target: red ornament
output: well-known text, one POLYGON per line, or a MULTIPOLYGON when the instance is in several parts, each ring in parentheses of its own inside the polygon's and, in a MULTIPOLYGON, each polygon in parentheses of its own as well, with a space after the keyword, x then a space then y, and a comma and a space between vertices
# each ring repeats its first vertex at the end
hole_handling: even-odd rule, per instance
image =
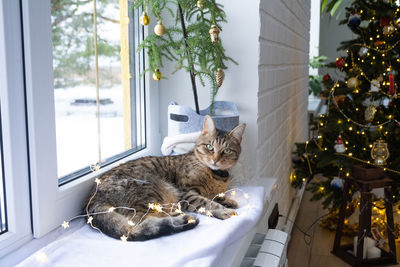
POLYGON ((392 96, 395 92, 394 85, 394 76, 391 72, 389 75, 389 92, 392 96))
POLYGON ((331 78, 329 74, 327 74, 323 76, 322 80, 325 82, 325 81, 329 81, 331 78))
POLYGON ((336 67, 341 70, 342 70, 345 64, 344 59, 345 58, 341 57, 337 59, 336 62, 336 67))
POLYGON ((383 27, 390 24, 391 20, 391 18, 389 17, 384 17, 386 18, 381 18, 380 21, 380 26, 383 27))
POLYGON ((337 139, 336 144, 334 147, 337 153, 344 153, 346 151, 344 143, 340 134, 339 135, 337 139))
POLYGON ((376 46, 382 45, 386 43, 385 41, 376 41, 375 43, 375 47, 376 46))

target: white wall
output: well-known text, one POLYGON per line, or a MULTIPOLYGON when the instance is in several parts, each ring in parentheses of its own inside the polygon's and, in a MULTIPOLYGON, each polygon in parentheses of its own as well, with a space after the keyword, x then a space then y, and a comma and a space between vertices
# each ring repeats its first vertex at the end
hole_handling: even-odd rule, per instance
MULTIPOLYGON (((249 156, 248 163, 248 183, 254 183, 257 177, 275 177, 279 180, 281 212, 287 212, 291 201, 292 191, 289 182, 289 177, 291 166, 291 152, 295 141, 305 141, 307 133, 308 61, 309 42, 310 0, 254 0, 250 1, 228 0, 217 1, 224 5, 228 22, 224 27, 221 37, 227 54, 239 62, 239 66, 229 63, 225 80, 217 99, 233 101, 238 105, 241 122, 246 122, 248 126, 246 132, 244 143, 249 156)), ((173 64, 169 63, 161 71, 170 78, 160 82, 160 129, 162 137, 167 135, 167 106, 170 101, 176 101, 181 104, 193 106, 189 75, 182 71, 173 75, 169 74, 173 71, 173 64)), ((209 91, 205 88, 200 88, 200 103, 201 109, 207 107, 209 103, 209 91)))
POLYGON ((307 133, 308 73, 310 10, 310 0, 270 0, 261 2, 260 9, 261 24, 260 45, 259 80, 258 105, 258 137, 257 152, 259 164, 258 172, 261 177, 277 177, 280 194, 280 211, 286 215, 291 201, 293 190, 290 185, 289 179, 292 162, 292 151, 294 142, 304 141, 307 133))

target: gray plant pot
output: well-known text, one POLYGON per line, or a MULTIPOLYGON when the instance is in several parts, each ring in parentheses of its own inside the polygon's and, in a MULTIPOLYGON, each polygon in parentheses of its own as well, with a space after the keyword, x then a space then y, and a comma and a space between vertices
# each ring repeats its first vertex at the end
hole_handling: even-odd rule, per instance
MULTIPOLYGON (((210 115, 210 107, 200 111, 200 115, 196 113, 193 109, 187 106, 181 105, 176 104, 178 103, 171 103, 168 108, 168 136, 174 136, 174 135, 190 133, 200 131, 202 130, 203 123, 205 115, 210 115)), ((235 103, 227 101, 216 101, 214 104, 214 113, 211 117, 213 118, 216 128, 223 131, 230 131, 239 124, 239 115, 237 107, 235 103)))

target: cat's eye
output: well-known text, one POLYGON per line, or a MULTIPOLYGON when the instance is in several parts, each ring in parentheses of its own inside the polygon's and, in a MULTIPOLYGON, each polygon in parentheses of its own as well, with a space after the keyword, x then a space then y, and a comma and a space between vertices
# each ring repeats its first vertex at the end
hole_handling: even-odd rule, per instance
POLYGON ((225 154, 227 154, 231 153, 231 149, 230 148, 226 148, 224 151, 225 154))
POLYGON ((206 147, 209 151, 213 151, 214 149, 214 147, 212 145, 208 144, 207 143, 206 147))

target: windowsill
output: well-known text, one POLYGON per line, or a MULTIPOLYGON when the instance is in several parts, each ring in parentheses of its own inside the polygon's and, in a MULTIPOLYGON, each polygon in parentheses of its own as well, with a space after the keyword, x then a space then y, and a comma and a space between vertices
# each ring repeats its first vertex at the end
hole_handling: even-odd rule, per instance
POLYGON ((237 197, 241 207, 238 211, 239 216, 224 221, 200 215, 200 225, 192 230, 181 233, 144 242, 131 242, 125 243, 111 238, 105 237, 89 227, 83 219, 71 222, 70 227, 66 230, 58 228, 41 238, 32 240, 21 248, 1 260, 4 265, 14 265, 22 261, 22 266, 31 266, 38 263, 35 255, 29 256, 36 251, 45 252, 49 259, 49 263, 56 258, 51 252, 57 253, 57 262, 61 261, 68 266, 72 261, 76 262, 80 257, 84 257, 86 262, 90 260, 90 265, 106 264, 111 260, 115 266, 119 260, 122 266, 127 264, 141 266, 141 264, 135 264, 135 260, 140 263, 141 259, 148 259, 159 260, 160 266, 164 262, 176 263, 180 266, 181 260, 186 262, 192 260, 195 266, 200 261, 215 263, 223 254, 224 248, 235 242, 244 238, 264 216, 261 216, 265 207, 266 200, 263 188, 257 187, 244 187, 243 190, 249 194, 249 203, 237 193, 237 197), (138 251, 137 255, 143 255, 139 258, 128 258, 129 251, 138 251), (174 250, 166 249, 175 247, 180 250, 185 249, 186 253, 174 253, 174 250), (147 257, 145 253, 154 255, 154 251, 159 251, 160 255, 155 259, 151 256, 147 257), (192 240, 189 244, 199 244, 195 246, 187 246, 187 240, 192 240), (218 237, 210 240, 210 236, 218 237), (104 242, 99 247, 99 241, 104 242), (76 255, 76 248, 80 252, 76 255), (177 258, 181 254, 183 259, 177 258))

